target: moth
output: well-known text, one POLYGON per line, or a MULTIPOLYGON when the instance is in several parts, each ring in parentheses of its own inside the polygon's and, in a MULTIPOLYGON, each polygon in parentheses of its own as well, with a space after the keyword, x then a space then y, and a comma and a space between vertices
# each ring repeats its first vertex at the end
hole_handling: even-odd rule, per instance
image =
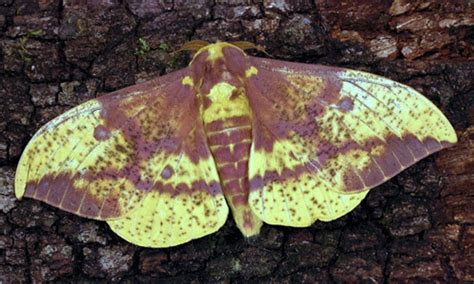
POLYGON ((30 197, 83 217, 106 221, 114 232, 127 241, 144 247, 170 247, 216 232, 226 221, 230 208, 237 227, 245 237, 257 235, 263 223, 296 227, 308 227, 317 220, 330 221, 347 214, 361 202, 370 190, 426 156, 456 143, 457 138, 454 130, 442 112, 426 98, 412 88, 379 76, 354 70, 260 58, 247 55, 245 49, 257 47, 247 42, 219 42, 211 44, 195 40, 182 48, 196 51, 188 67, 170 74, 102 96, 79 105, 49 122, 34 135, 21 156, 15 178, 16 198, 30 197))

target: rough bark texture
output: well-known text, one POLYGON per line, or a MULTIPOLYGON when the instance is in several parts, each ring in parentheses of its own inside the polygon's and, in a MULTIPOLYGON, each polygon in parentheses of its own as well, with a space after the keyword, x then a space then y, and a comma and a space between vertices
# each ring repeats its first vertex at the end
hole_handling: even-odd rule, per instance
POLYGON ((474 4, 473 0, 445 1, 398 0, 348 1, 322 0, 312 1, 198 1, 104 0, 0 0, 0 282, 70 280, 165 280, 169 282, 232 280, 237 283, 249 280, 294 282, 350 282, 363 280, 372 282, 427 281, 474 281, 474 74, 474 4), (13 192, 13 177, 16 163, 29 138, 45 122, 85 100, 185 66, 188 59, 186 55, 170 53, 190 39, 217 40, 248 40, 264 46, 274 58, 355 68, 383 75, 414 87, 439 106, 452 122, 461 138, 458 145, 424 160, 372 191, 361 205, 347 216, 330 223, 318 222, 306 229, 265 226, 260 237, 253 241, 244 240, 230 218, 225 226, 216 234, 170 249, 145 249, 128 244, 112 233, 105 223, 82 219, 31 200, 16 201, 13 192))

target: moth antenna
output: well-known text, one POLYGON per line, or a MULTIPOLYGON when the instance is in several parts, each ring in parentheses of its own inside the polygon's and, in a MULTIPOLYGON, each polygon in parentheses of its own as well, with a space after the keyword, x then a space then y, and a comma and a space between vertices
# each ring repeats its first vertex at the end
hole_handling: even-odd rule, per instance
POLYGON ((245 51, 245 50, 250 49, 256 49, 256 50, 265 54, 270 57, 273 57, 268 53, 267 53, 264 47, 260 45, 257 45, 251 42, 247 41, 237 41, 233 42, 228 42, 231 44, 245 51))
POLYGON ((201 40, 191 40, 193 41, 189 41, 183 44, 181 48, 174 52, 175 53, 177 53, 183 51, 188 51, 195 52, 204 47, 210 44, 209 42, 201 40))

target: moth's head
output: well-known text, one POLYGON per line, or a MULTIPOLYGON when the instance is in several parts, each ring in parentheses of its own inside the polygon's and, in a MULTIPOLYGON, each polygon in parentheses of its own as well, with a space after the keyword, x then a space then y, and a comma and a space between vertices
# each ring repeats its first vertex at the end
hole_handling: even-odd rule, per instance
POLYGON ((193 60, 204 53, 207 53, 207 57, 206 60, 213 62, 220 58, 226 57, 223 51, 225 49, 235 49, 241 51, 242 54, 245 55, 245 50, 252 49, 256 49, 260 51, 265 52, 265 51, 262 47, 246 41, 226 42, 217 41, 216 43, 210 43, 206 41, 198 40, 194 40, 184 44, 180 49, 180 51, 189 51, 194 52, 193 60))
POLYGON ((198 50, 194 56, 193 60, 201 56, 205 56, 205 61, 214 64, 221 60, 221 59, 225 62, 230 60, 235 57, 240 59, 240 57, 245 57, 246 55, 244 51, 237 47, 229 43, 225 42, 219 42, 210 44, 198 50))
POLYGON ((213 86, 219 82, 226 82, 235 86, 245 78, 245 73, 249 66, 248 57, 245 52, 246 49, 257 48, 254 44, 246 42, 236 42, 230 43, 224 42, 208 43, 204 41, 192 41, 184 45, 181 50, 195 51, 193 58, 189 65, 192 72, 192 77, 194 85, 199 87, 203 92, 207 92, 213 86))

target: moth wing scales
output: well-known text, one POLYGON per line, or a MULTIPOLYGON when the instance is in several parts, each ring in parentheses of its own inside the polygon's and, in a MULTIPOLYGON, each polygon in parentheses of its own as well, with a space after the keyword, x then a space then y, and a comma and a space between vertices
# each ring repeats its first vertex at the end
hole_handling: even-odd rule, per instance
POLYGON ((133 86, 82 104, 72 109, 43 126, 32 138, 20 159, 15 179, 15 193, 18 198, 25 196, 41 200, 52 205, 84 217, 107 221, 113 230, 128 241, 142 246, 165 247, 176 245, 214 232, 226 221, 228 210, 221 191, 215 164, 210 153, 202 153, 196 158, 193 143, 207 143, 202 134, 191 142, 187 140, 191 132, 202 132, 202 126, 192 124, 199 121, 196 116, 192 121, 189 117, 197 113, 192 102, 195 97, 190 88, 180 82, 188 72, 188 68, 148 82, 133 86), (182 171, 178 170, 179 165, 177 157, 182 157, 182 171), (146 222, 152 220, 146 216, 153 216, 153 222, 146 222))
POLYGON ((456 134, 446 118, 431 102, 413 89, 377 75, 346 69, 296 63, 267 59, 252 58, 251 62, 259 72, 248 80, 249 98, 254 115, 254 139, 250 156, 249 177, 251 186, 250 203, 255 213, 267 223, 294 226, 307 226, 316 220, 330 221, 348 213, 361 202, 370 189, 389 179, 402 170, 430 154, 456 142, 456 134), (273 137, 268 139, 267 133, 271 132, 273 137))

